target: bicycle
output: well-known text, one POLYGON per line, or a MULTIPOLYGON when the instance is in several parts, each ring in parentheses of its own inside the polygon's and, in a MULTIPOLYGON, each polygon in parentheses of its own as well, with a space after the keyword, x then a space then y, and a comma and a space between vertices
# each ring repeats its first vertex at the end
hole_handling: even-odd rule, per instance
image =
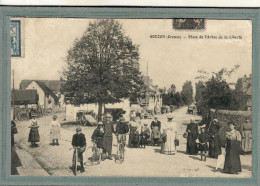
POLYGON ((125 151, 124 147, 125 149, 125 143, 123 138, 124 138, 123 134, 121 135, 117 135, 117 153, 118 159, 115 159, 115 162, 118 163, 123 163, 125 156, 124 151, 125 151))
POLYGON ((97 145, 96 141, 92 141, 93 143, 93 145, 88 147, 85 154, 86 154, 86 160, 87 160, 84 164, 88 166, 96 165, 100 164, 101 160, 102 152, 101 154, 101 149, 97 147, 97 145))
POLYGON ((73 158, 72 164, 76 166, 72 166, 72 170, 75 176, 77 175, 77 169, 78 165, 77 167, 78 161, 78 150, 81 148, 77 147, 75 148, 71 148, 70 150, 74 149, 73 158))

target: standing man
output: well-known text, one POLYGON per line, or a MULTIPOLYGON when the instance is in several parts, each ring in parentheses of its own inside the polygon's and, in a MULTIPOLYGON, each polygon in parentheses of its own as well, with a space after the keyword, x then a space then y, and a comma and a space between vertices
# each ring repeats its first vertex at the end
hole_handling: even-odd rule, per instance
POLYGON ((160 139, 160 135, 161 123, 158 119, 156 115, 154 118, 154 121, 151 122, 151 128, 152 132, 151 137, 152 143, 153 145, 158 144, 158 140, 160 139))
POLYGON ((111 114, 107 113, 105 117, 104 126, 104 143, 103 145, 104 149, 103 153, 107 155, 109 160, 112 160, 112 155, 111 157, 112 149, 112 140, 113 138, 112 133, 114 133, 114 129, 112 121, 112 117, 111 114))

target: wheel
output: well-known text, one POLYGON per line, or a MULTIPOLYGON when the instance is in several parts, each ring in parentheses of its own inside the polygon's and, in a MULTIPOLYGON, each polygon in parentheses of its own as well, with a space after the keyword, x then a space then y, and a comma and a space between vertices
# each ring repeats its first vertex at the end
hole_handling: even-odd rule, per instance
POLYGON ((73 168, 75 168, 74 173, 75 177, 77 174, 77 165, 78 161, 77 163, 78 159, 78 155, 77 150, 76 148, 75 158, 74 159, 74 163, 75 167, 73 168))
POLYGON ((121 144, 119 146, 119 161, 121 164, 124 160, 124 146, 125 145, 121 144))
POLYGON ((93 155, 93 148, 96 148, 93 146, 89 146, 86 150, 85 154, 86 160, 85 165, 86 165, 90 166, 94 164, 93 155))
POLYGON ((91 146, 87 148, 86 153, 86 158, 87 162, 86 160, 85 165, 91 166, 94 165, 99 164, 101 161, 101 154, 99 150, 99 149, 94 146, 91 146))

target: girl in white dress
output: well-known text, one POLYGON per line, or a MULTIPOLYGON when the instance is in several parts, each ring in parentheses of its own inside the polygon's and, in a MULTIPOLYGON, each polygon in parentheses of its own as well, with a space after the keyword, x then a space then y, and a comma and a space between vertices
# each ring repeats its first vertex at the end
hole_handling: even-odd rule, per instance
POLYGON ((55 115, 53 115, 53 119, 50 124, 50 137, 53 143, 51 144, 54 145, 59 145, 58 141, 60 138, 60 123, 57 119, 57 116, 55 115), (56 140, 56 144, 55 142, 56 140))

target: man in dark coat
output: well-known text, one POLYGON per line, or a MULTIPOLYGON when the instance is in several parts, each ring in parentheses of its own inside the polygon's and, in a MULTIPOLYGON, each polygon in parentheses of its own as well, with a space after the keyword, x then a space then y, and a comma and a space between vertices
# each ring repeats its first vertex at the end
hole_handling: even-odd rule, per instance
POLYGON ((220 135, 218 135, 218 134, 220 127, 220 126, 217 119, 214 119, 213 122, 211 122, 208 129, 209 137, 210 137, 209 140, 209 157, 213 158, 217 158, 221 153, 221 142, 220 135))
POLYGON ((108 159, 112 160, 112 155, 111 157, 112 149, 112 141, 113 137, 112 134, 114 133, 114 129, 112 121, 112 117, 111 114, 107 113, 105 117, 104 126, 104 136, 103 145, 104 149, 103 153, 108 155, 108 159))
MULTIPOLYGON (((81 167, 81 172, 82 172, 86 171, 84 170, 83 161, 83 154, 86 148, 86 139, 84 134, 82 134, 82 130, 79 126, 76 130, 76 134, 73 135, 72 141, 72 145, 75 150, 78 150, 78 157, 80 161, 81 167)), ((75 152, 77 151, 74 151, 73 159, 73 164, 72 166, 74 171, 76 169, 73 167, 77 166, 74 164, 75 162, 74 160, 75 156, 75 152)))
POLYGON ((196 141, 196 140, 198 137, 198 125, 196 124, 194 119, 193 118, 190 120, 191 122, 187 127, 186 132, 188 132, 187 142, 187 146, 186 151, 188 154, 193 155, 197 154, 198 152, 196 141))

